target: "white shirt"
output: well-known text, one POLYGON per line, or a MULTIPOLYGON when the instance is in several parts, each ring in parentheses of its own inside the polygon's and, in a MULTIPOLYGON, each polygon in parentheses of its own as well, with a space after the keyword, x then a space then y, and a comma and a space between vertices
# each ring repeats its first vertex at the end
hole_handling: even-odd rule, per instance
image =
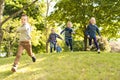
POLYGON ((19 41, 27 41, 31 39, 30 33, 31 31, 31 26, 27 23, 25 24, 23 24, 20 28, 16 29, 18 30, 16 31, 21 33, 20 36, 19 41))

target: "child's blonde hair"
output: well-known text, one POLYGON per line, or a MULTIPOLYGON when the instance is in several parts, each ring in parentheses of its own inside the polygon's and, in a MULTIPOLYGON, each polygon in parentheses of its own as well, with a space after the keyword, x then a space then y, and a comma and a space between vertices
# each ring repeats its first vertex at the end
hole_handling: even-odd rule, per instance
POLYGON ((67 25, 69 24, 72 28, 73 25, 71 21, 69 21, 68 20, 67 25))
POLYGON ((95 17, 91 17, 90 21, 91 20, 96 20, 95 17))
POLYGON ((89 23, 92 23, 93 20, 95 25, 96 24, 96 20, 95 17, 91 17, 89 21, 89 23))

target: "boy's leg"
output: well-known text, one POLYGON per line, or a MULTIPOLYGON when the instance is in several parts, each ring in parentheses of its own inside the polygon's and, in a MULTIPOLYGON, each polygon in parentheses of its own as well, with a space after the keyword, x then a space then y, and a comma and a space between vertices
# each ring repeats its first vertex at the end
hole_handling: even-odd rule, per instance
POLYGON ((89 49, 91 50, 93 46, 92 43, 92 38, 89 38, 89 49))
POLYGON ((52 50, 54 46, 52 42, 50 42, 50 53, 52 53, 52 50))
POLYGON ((89 46, 93 45, 92 44, 92 38, 89 38, 89 46))
POLYGON ((54 43, 54 52, 56 49, 56 43, 54 43))
POLYGON ((69 39, 70 50, 73 51, 72 43, 72 39, 69 39))
POLYGON ((68 47, 69 45, 69 41, 66 37, 65 42, 68 47))
POLYGON ((18 47, 18 51, 16 57, 14 61, 14 65, 18 65, 18 63, 22 54, 22 53, 24 49, 22 45, 19 45, 18 47))
POLYGON ((13 67, 12 67, 11 71, 16 72, 18 64, 19 61, 21 56, 24 49, 22 45, 19 44, 18 49, 18 51, 16 57, 14 61, 13 67))
POLYGON ((98 51, 100 49, 98 44, 97 41, 96 37, 94 38, 92 39, 94 39, 94 43, 98 51))
POLYGON ((50 47, 50 53, 52 53, 52 47, 50 47))
POLYGON ((36 62, 36 60, 35 56, 32 51, 32 47, 31 42, 24 42, 23 46, 27 52, 30 57, 31 57, 33 62, 36 62))

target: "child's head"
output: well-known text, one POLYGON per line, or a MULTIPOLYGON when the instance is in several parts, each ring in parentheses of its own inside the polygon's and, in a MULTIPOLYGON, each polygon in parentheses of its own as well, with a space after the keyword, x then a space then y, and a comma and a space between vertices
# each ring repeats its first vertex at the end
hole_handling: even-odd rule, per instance
POLYGON ((53 27, 51 30, 51 33, 55 33, 55 29, 53 27))
POLYGON ((28 18, 27 15, 23 14, 22 13, 21 19, 21 23, 24 24, 28 22, 28 18))
POLYGON ((94 25, 95 23, 96 25, 96 20, 93 16, 92 18, 91 16, 90 23, 94 25))
POLYGON ((57 41, 57 46, 59 46, 59 43, 57 41))
POLYGON ((68 21, 67 23, 67 27, 70 28, 72 27, 72 22, 68 21))

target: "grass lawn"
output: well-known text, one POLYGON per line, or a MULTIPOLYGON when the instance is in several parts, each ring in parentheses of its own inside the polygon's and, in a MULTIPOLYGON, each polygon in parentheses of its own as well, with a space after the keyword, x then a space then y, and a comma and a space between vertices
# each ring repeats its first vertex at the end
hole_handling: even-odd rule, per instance
POLYGON ((74 53, 67 52, 66 53, 62 53, 44 54, 38 54, 36 55, 37 59, 37 62, 33 63, 28 55, 24 55, 22 56, 19 64, 18 71, 14 73, 10 71, 15 57, 4 58, 0 58, 0 80, 120 80, 120 54, 116 53, 106 53, 102 52, 101 54, 97 54, 96 52, 72 52, 74 53))

